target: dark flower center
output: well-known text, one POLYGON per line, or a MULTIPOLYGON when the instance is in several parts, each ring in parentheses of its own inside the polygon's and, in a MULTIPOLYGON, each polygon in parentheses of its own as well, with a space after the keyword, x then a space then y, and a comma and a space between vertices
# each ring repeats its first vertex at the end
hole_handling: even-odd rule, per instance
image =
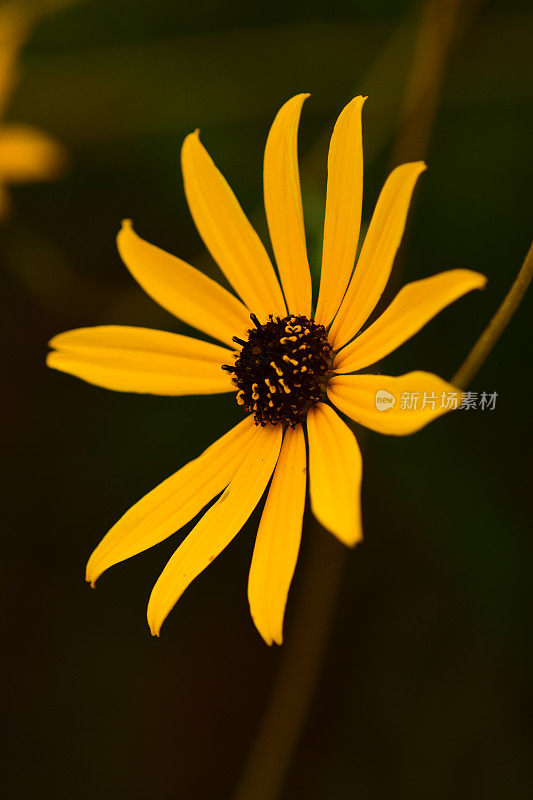
POLYGON ((331 349, 325 328, 304 316, 291 315, 283 318, 270 316, 268 322, 261 324, 256 316, 250 314, 255 327, 249 330, 247 342, 234 336, 234 341, 243 347, 236 356, 235 365, 223 365, 223 369, 233 374, 233 381, 237 389, 237 402, 253 415, 257 425, 283 423, 295 427, 311 406, 322 398, 325 387, 325 377, 332 365, 331 349))

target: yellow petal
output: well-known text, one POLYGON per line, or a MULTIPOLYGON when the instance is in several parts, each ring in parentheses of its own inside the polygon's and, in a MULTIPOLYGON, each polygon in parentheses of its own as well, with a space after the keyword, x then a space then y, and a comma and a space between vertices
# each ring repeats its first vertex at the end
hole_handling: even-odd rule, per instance
POLYGON ((257 628, 267 644, 282 643, 284 613, 289 590, 296 564, 300 545, 306 490, 306 452, 304 434, 300 424, 294 429, 287 429, 260 523, 253 554, 248 585, 248 596, 251 614, 257 628))
POLYGON ((354 372, 375 363, 396 349, 415 334, 444 308, 471 290, 482 288, 486 282, 486 278, 478 272, 457 269, 444 272, 406 285, 379 318, 353 341, 337 353, 334 363, 334 370, 341 373, 354 372))
POLYGON ((59 142, 50 136, 28 125, 17 125, 11 124, 0 129, 0 178, 10 183, 41 181, 56 177, 64 171, 68 161, 65 149, 59 142))
POLYGON ((417 431, 439 416, 454 408, 447 405, 455 400, 460 405, 461 393, 458 389, 434 374, 421 371, 415 371, 396 377, 381 375, 342 375, 331 379, 328 386, 328 397, 337 408, 352 419, 364 426, 381 433, 395 435, 406 435, 417 431))
POLYGON ((68 331, 53 338, 49 344, 57 351, 49 354, 47 360, 48 366, 76 376, 98 386, 118 391, 147 393, 161 395, 208 394, 235 391, 231 378, 222 368, 222 364, 233 364, 233 353, 228 349, 190 337, 152 329, 121 326, 99 326, 68 331))
POLYGON ((157 636, 166 617, 187 587, 220 553, 231 541, 243 526, 259 501, 273 472, 280 450, 282 439, 281 425, 260 428, 247 450, 245 457, 227 488, 215 504, 208 510, 172 556, 155 585, 149 600, 147 615, 152 634, 157 636))
POLYGON ((346 545, 352 546, 362 539, 360 499, 362 472, 362 457, 354 434, 331 407, 323 403, 318 403, 308 411, 307 424, 309 447, 309 470, 311 506, 313 513, 320 523, 346 545))
POLYGON ((267 320, 269 314, 286 316, 286 308, 280 286, 270 259, 261 241, 243 211, 230 187, 203 146, 196 131, 185 139, 182 150, 181 159, 185 191, 189 207, 197 228, 207 248, 247 307, 263 321, 267 320))
POLYGON ((250 326, 249 312, 241 302, 216 282, 182 260, 145 241, 134 232, 131 221, 125 220, 117 238, 117 244, 122 260, 140 285, 154 300, 171 313, 188 324, 216 338, 233 346, 232 337, 245 335, 250 326))
POLYGON ((360 230, 363 190, 363 158, 361 112, 366 98, 359 96, 351 101, 340 114, 334 129, 329 148, 327 190, 320 289, 315 316, 316 321, 326 326, 331 322, 339 307, 352 273, 360 230))
POLYGON ((338 313, 333 322, 330 332, 330 340, 336 350, 354 337, 373 311, 388 281, 396 253, 399 247, 404 230, 412 193, 418 177, 426 168, 422 161, 399 166, 390 174, 379 196, 354 272, 338 313))
POLYGON ((312 288, 307 253, 298 163, 297 144, 298 127, 302 104, 309 95, 301 94, 294 97, 283 105, 272 124, 266 144, 264 160, 264 193, 265 207, 270 236, 289 312, 310 317, 311 310, 312 288))
POLYGON ((246 452, 259 431, 250 415, 210 446, 197 458, 187 464, 160 484, 129 509, 111 529, 93 552, 87 565, 86 579, 93 584, 106 569, 157 544, 174 533, 196 516, 204 506, 208 503, 228 485, 246 456, 246 452))

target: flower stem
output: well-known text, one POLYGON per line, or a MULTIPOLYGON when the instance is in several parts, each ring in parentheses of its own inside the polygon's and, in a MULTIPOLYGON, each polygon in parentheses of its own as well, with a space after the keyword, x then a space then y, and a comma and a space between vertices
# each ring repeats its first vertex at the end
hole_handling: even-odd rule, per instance
POLYGON ((488 325, 470 352, 462 365, 450 381, 459 388, 465 388, 478 372, 507 326, 521 302, 533 277, 533 243, 532 243, 524 261, 508 293, 488 325))
POLYGON ((472 3, 461 4, 458 0, 429 0, 422 5, 412 62, 400 112, 400 117, 392 155, 392 166, 420 158, 420 153, 426 153, 438 108, 447 63, 451 47, 457 32, 457 24, 460 16, 465 13, 472 3))
POLYGON ((348 550, 320 527, 313 518, 310 531, 311 537, 310 548, 304 563, 301 583, 294 610, 294 617, 297 621, 283 647, 282 659, 269 704, 250 753, 235 796, 235 800, 271 800, 279 796, 303 727, 305 723, 322 664, 348 550))

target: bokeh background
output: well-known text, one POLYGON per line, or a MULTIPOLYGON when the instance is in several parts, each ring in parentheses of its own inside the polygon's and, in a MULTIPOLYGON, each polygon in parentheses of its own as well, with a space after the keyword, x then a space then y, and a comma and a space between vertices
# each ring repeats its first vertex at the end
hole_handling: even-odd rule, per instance
MULTIPOLYGON (((319 264, 328 135, 341 107, 358 92, 370 95, 365 107, 365 219, 390 168, 401 160, 425 157, 430 167, 419 183, 395 280, 399 283, 458 266, 480 270, 489 277, 488 288, 453 305, 385 363, 392 375, 417 367, 452 376, 511 284, 531 241, 532 11, 528 0, 464 3, 371 0, 247 3, 240 0, 89 0, 32 6, 39 14, 20 55, 21 76, 5 115, 52 133, 69 151, 71 167, 61 181, 14 187, 12 213, 0 226, 3 371, 3 606, 7 707, 6 798, 151 798, 232 798, 296 623, 293 613, 311 549, 307 533, 290 599, 284 648, 267 649, 253 627, 247 610, 246 585, 257 515, 210 569, 191 586, 155 641, 148 632, 144 614, 150 589, 181 535, 103 575, 94 592, 83 582, 84 563, 98 540, 131 503, 195 455, 239 418, 231 397, 157 398, 107 392, 45 368, 46 341, 71 326, 118 323, 187 330, 142 293, 121 263, 113 241, 122 218, 132 217, 140 235, 216 275, 188 214, 178 165, 180 142, 195 127, 263 235, 266 228, 261 203, 262 150, 270 122, 283 101, 299 91, 310 91, 300 130, 304 204, 313 269, 319 264), (441 78, 434 80, 435 107, 409 108, 409 96, 429 74, 453 5, 457 14, 441 78), (416 46, 422 18, 436 10, 426 49, 416 46)), ((422 800, 460 798, 525 800, 533 796, 531 713, 531 310, 529 296, 470 389, 498 393, 496 410, 451 414, 413 437, 394 439, 370 433, 362 441, 365 463, 363 506, 366 542, 346 557, 338 599, 313 700, 280 797, 422 800)), ((322 544, 324 573, 340 544, 322 544)))

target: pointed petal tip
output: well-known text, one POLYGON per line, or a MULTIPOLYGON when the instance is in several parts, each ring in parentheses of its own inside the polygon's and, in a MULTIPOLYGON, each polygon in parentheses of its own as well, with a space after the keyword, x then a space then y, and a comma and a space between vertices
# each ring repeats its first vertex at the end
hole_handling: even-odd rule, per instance
POLYGON ((273 637, 260 627, 252 615, 252 619, 257 631, 266 645, 270 647, 277 640, 273 637))
POLYGON ((320 524, 340 542, 344 546, 350 549, 354 549, 357 545, 363 541, 363 536, 361 531, 356 531, 354 536, 354 529, 347 530, 330 525, 326 525, 324 521, 319 520, 320 524))
POLYGON ((298 120, 304 102, 312 95, 309 93, 303 92, 294 95, 284 102, 279 109, 276 115, 276 119, 281 118, 286 114, 292 111, 298 115, 298 120))
POLYGON ((87 567, 85 576, 85 580, 90 586, 94 590, 96 582, 100 575, 93 569, 87 567))
POLYGON ((48 347, 52 348, 52 350, 46 354, 46 365, 52 368, 56 368, 54 364, 49 362, 56 356, 56 351, 60 349, 61 345, 61 340, 72 331, 64 331, 55 334, 47 343, 48 347))
POLYGON ((283 108, 294 103, 295 104, 299 104, 301 107, 307 98, 308 99, 312 94, 307 92, 303 92, 295 95, 290 98, 283 104, 281 108, 283 108))
POLYGON ((105 565, 103 567, 99 564, 95 558, 97 548, 91 555, 87 562, 85 576, 85 580, 91 585, 91 589, 95 587, 96 582, 107 568, 105 565))
POLYGON ((392 172, 395 172, 395 170, 400 170, 411 169, 416 172, 417 177, 429 168, 426 162, 422 160, 418 161, 413 161, 405 162, 397 166, 392 172))
POLYGON ((469 288, 465 290, 465 292, 473 290, 482 290, 486 288, 488 282, 488 278, 483 274, 474 270, 465 269, 463 270, 457 270, 457 271, 469 276, 470 282, 469 288))
POLYGON ((187 135, 183 141, 181 150, 183 155, 184 151, 193 144, 196 143, 201 144, 200 137, 200 130, 201 129, 197 128, 187 135))
POLYGON ((162 625, 166 618, 167 617, 159 618, 158 615, 157 610, 154 606, 153 598, 154 590, 153 588, 148 603, 146 613, 146 618, 152 637, 159 638, 162 625))
POLYGON ((277 632, 272 632, 269 625, 260 625, 256 619, 252 615, 252 619, 256 629, 267 646, 271 647, 274 644, 281 645, 283 640, 283 636, 281 631, 277 632))
POLYGON ((92 569, 89 562, 87 565, 85 575, 85 581, 89 584, 91 589, 94 589, 97 580, 100 575, 93 569, 92 569))
POLYGON ((121 226, 116 236, 116 240, 117 246, 120 251, 120 243, 122 239, 130 234, 136 235, 133 226, 133 222, 131 218, 126 218, 121 221, 121 226))

